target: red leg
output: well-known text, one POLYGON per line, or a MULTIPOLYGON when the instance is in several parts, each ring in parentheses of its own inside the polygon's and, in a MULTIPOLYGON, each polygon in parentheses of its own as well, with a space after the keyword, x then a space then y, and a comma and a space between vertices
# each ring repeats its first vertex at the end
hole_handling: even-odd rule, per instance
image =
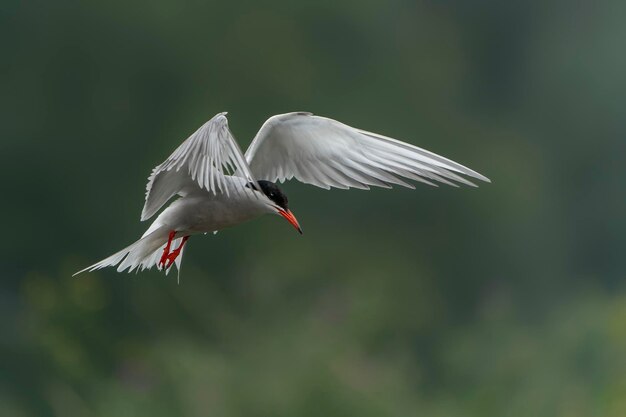
POLYGON ((170 267, 174 262, 179 255, 182 250, 182 249, 189 237, 190 236, 184 236, 179 247, 173 251, 168 255, 167 260, 169 261, 166 267, 166 269, 170 267))
POLYGON ((166 261, 168 260, 170 253, 170 248, 176 232, 172 230, 171 232, 170 230, 168 241, 165 247, 161 258, 159 262, 159 266, 164 267, 165 267, 166 261))

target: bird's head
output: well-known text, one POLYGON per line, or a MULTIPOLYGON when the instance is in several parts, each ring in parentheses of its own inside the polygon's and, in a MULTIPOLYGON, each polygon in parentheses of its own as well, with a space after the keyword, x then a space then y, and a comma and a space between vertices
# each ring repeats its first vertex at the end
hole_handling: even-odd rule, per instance
MULTIPOLYGON (((260 191, 271 201, 272 208, 275 210, 275 213, 283 217, 301 234, 303 233, 298 221, 288 207, 288 201, 287 197, 277 185, 270 181, 262 180, 258 180, 257 183, 261 189, 260 191)), ((256 187, 250 183, 248 187, 256 190, 256 187)))

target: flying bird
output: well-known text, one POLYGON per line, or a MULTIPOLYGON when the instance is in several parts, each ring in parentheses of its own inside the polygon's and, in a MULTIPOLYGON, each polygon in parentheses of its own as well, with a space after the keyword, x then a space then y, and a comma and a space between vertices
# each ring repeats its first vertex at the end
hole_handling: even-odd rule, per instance
POLYGON ((408 180, 434 185, 438 183, 476 186, 462 175, 490 183, 488 178, 464 166, 416 146, 374 133, 351 127, 338 121, 304 112, 295 112, 272 116, 262 126, 244 155, 229 129, 225 111, 213 117, 188 138, 162 163, 154 168, 148 180, 144 205, 141 215, 141 221, 150 219, 175 196, 179 196, 161 212, 139 240, 109 257, 74 274, 117 265, 118 272, 150 269, 154 266, 167 272, 174 263, 180 272, 184 246, 191 235, 218 231, 267 214, 275 214, 283 217, 301 234, 302 229, 289 207, 288 199, 276 183, 294 178, 301 182, 323 188, 352 188, 367 189, 371 186, 390 188, 394 185, 415 188, 408 180))

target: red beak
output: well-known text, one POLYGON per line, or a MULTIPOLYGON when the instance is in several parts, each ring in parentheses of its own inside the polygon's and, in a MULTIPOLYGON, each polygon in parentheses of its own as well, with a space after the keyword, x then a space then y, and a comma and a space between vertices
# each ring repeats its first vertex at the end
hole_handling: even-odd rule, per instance
POLYGON ((302 230, 297 220, 293 214, 290 210, 284 210, 280 208, 278 208, 278 210, 279 214, 287 220, 293 227, 297 229, 300 234, 303 234, 302 230))

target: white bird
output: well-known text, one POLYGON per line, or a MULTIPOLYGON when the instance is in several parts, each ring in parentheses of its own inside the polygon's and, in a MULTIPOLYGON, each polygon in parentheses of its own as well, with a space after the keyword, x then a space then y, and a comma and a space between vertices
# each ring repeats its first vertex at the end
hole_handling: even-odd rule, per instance
POLYGON ((118 272, 149 269, 154 266, 167 272, 174 263, 180 271, 183 249, 190 235, 217 231, 268 214, 281 215, 302 234, 302 228, 289 208, 287 198, 276 184, 294 178, 304 183, 327 189, 332 187, 345 189, 352 188, 368 189, 372 186, 389 188, 393 185, 415 188, 407 179, 433 185, 437 182, 458 186, 455 182, 476 186, 459 174, 489 182, 488 178, 462 165, 413 145, 377 134, 354 128, 334 120, 304 112, 293 112, 270 117, 262 126, 244 155, 229 130, 226 113, 219 113, 203 125, 177 148, 165 161, 153 169, 147 184, 145 202, 141 216, 142 221, 152 218, 174 195, 180 196, 161 212, 139 240, 109 257, 74 274, 117 265, 118 272))

